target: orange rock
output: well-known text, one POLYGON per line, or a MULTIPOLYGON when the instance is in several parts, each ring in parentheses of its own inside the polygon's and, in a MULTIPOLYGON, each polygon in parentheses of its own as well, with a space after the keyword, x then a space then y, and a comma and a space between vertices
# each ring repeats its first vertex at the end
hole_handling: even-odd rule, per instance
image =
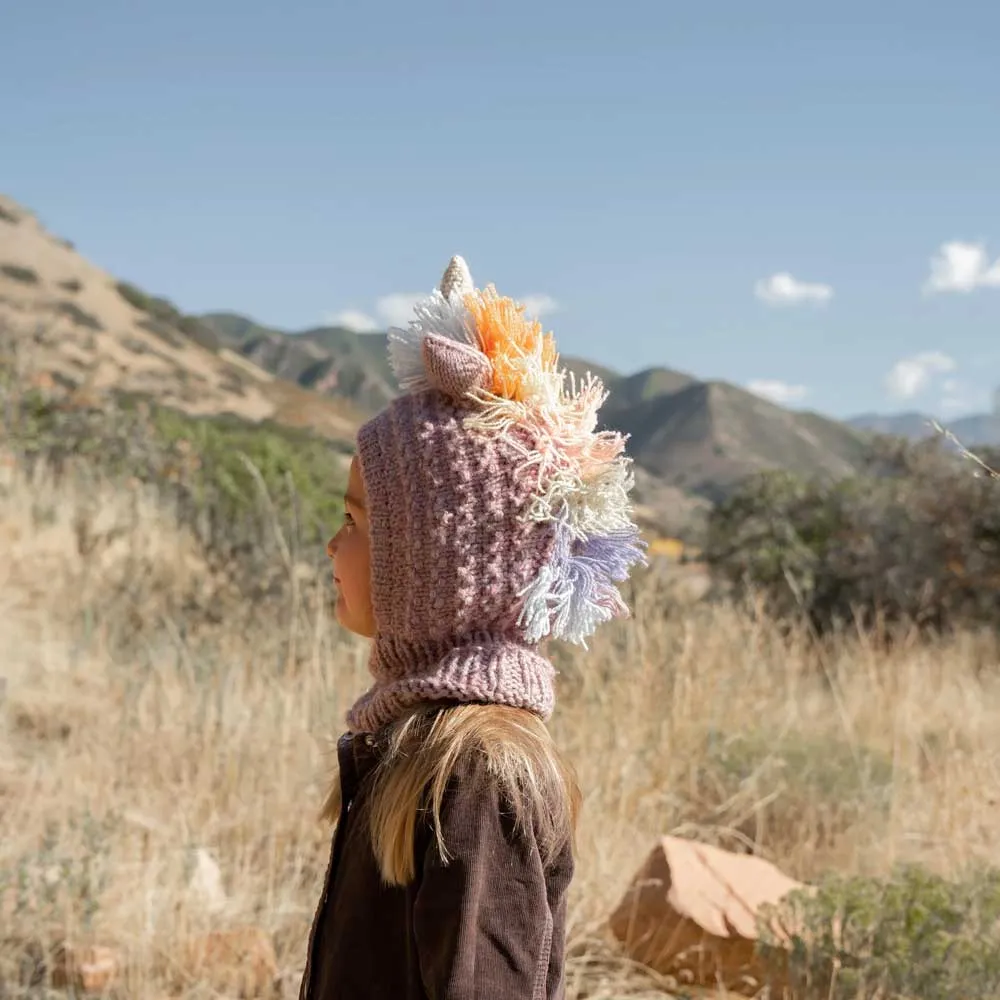
POLYGON ((94 993, 104 992, 118 977, 121 967, 120 956, 114 949, 100 946, 75 947, 71 945, 62 945, 56 951, 53 957, 52 972, 52 985, 57 989, 71 989, 77 992, 94 993))
POLYGON ((686 984, 707 987, 723 986, 730 990, 753 994, 763 983, 779 988, 784 985, 780 962, 764 964, 756 952, 759 913, 764 905, 777 903, 795 889, 806 888, 765 860, 673 837, 664 837, 651 853, 610 918, 610 928, 633 960, 686 984))
POLYGON ((275 952, 271 938, 260 928, 248 927, 225 932, 213 932, 191 942, 188 949, 186 975, 198 981, 208 984, 217 992, 230 994, 235 993, 244 998, 274 997, 279 989, 279 974, 275 952))

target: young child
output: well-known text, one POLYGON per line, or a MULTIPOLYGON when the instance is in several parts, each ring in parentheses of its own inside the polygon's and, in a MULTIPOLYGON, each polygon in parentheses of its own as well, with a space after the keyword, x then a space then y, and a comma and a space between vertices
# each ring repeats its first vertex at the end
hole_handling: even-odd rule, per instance
POLYGON ((436 293, 418 306, 408 329, 390 331, 390 359, 404 394, 360 429, 345 500, 345 522, 328 546, 338 590, 337 618, 345 628, 373 640, 369 667, 375 683, 348 713, 348 733, 338 742, 339 776, 324 813, 337 824, 327 876, 312 929, 301 1000, 550 1000, 563 997, 566 895, 574 870, 572 843, 580 797, 571 768, 555 747, 545 724, 554 705, 553 668, 538 648, 547 637, 583 643, 600 623, 628 613, 616 586, 644 556, 630 507, 631 472, 620 434, 595 431, 605 392, 597 379, 578 387, 560 371, 554 343, 512 300, 474 288, 464 260, 453 258, 436 293))

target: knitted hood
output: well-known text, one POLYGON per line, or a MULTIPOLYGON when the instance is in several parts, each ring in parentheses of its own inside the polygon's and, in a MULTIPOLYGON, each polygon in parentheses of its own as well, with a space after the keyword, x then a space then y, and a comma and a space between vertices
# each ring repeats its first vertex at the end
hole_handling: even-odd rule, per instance
POLYGON ((559 368, 554 342, 513 300, 499 297, 492 287, 477 292, 462 258, 453 258, 439 289, 420 305, 407 330, 390 330, 390 359, 403 393, 358 432, 358 455, 367 497, 376 634, 369 664, 375 684, 352 709, 347 720, 353 731, 376 731, 415 704, 430 702, 483 702, 527 708, 547 719, 554 705, 553 668, 537 647, 547 637, 583 643, 600 623, 628 613, 616 586, 645 556, 629 503, 631 471, 621 434, 596 431, 597 413, 606 395, 599 380, 589 377, 579 388, 559 368))

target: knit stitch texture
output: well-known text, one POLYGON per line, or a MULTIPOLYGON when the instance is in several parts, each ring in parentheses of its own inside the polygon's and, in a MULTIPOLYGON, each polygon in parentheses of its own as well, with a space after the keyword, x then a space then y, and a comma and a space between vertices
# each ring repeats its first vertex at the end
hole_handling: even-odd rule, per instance
POLYGON ((532 498, 532 471, 523 469, 523 458, 505 438, 490 437, 462 426, 468 409, 434 390, 397 399, 359 431, 358 450, 367 499, 371 552, 373 609, 378 629, 369 663, 375 685, 354 707, 347 718, 353 731, 375 732, 413 705, 432 701, 485 702, 529 709, 548 718, 554 703, 552 666, 525 637, 517 621, 521 594, 549 557, 554 541, 553 525, 527 520, 526 513, 532 498))
POLYGON ((554 707, 553 668, 537 647, 547 637, 582 643, 602 623, 629 613, 616 585, 627 579, 631 566, 645 561, 644 546, 630 512, 631 473, 622 435, 596 428, 605 393, 599 379, 588 377, 579 386, 560 369, 554 340, 511 299, 498 296, 495 289, 476 290, 462 258, 453 258, 439 289, 418 305, 407 330, 389 330, 390 361, 404 394, 359 430, 358 457, 367 497, 375 635, 369 664, 374 684, 347 714, 354 732, 376 732, 416 705, 431 702, 480 702, 525 708, 547 719, 554 707))

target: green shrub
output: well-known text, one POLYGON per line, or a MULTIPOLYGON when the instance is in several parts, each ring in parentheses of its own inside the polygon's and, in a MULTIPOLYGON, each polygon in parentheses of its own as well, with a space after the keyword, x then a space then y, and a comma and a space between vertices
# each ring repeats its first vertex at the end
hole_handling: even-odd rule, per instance
POLYGON ((178 324, 179 329, 192 340, 213 353, 217 353, 221 346, 220 338, 214 330, 196 317, 188 316, 182 316, 178 324))
POLYGON ((903 866, 885 881, 863 877, 832 877, 820 884, 813 895, 801 892, 762 915, 762 937, 767 950, 779 944, 771 923, 775 918, 792 933, 788 969, 793 996, 827 996, 831 1000, 904 1000, 951 1000, 1000 996, 1000 870, 975 871, 962 880, 949 881, 917 866, 903 866))
POLYGON ((137 355, 145 355, 151 353, 151 349, 146 342, 134 337, 123 337, 121 340, 122 346, 131 352, 137 355))
POLYGON ((717 577, 739 590, 752 590, 763 595, 769 611, 782 618, 804 613, 820 631, 856 621, 904 621, 935 629, 1000 621, 1000 496, 997 484, 933 441, 915 446, 893 442, 879 445, 865 474, 836 483, 803 480, 785 472, 766 472, 751 478, 709 516, 705 558, 717 577))
POLYGON ((24 284, 39 284, 39 279, 37 273, 33 269, 12 264, 4 264, 0 266, 0 272, 9 278, 24 284))
POLYGON ((73 464, 121 482, 134 481, 155 487, 221 566, 235 559, 250 576, 259 571, 262 578, 281 561, 275 549, 275 530, 306 558, 322 556, 323 544, 336 529, 342 515, 342 496, 346 474, 338 453, 343 447, 310 432, 268 423, 254 424, 234 416, 195 417, 134 397, 115 395, 98 409, 67 408, 36 391, 22 391, 8 381, 6 395, 0 379, 0 436, 30 466, 42 460, 59 475, 73 464))
POLYGON ((116 287, 120 295, 135 308, 147 314, 152 322, 141 325, 177 346, 183 343, 176 335, 175 331, 180 331, 189 339, 210 351, 217 352, 221 346, 218 335, 212 328, 196 317, 184 315, 172 302, 164 298, 151 296, 127 282, 119 282, 116 287))
POLYGON ((169 323, 151 316, 147 317, 137 322, 138 327, 153 334, 175 349, 182 349, 185 345, 184 339, 178 332, 176 327, 169 323))
POLYGON ((67 279, 58 283, 58 285, 61 289, 71 293, 77 293, 83 288, 82 283, 77 279, 67 279))
POLYGON ((171 318, 180 314, 168 300, 154 298, 128 282, 118 282, 116 288, 123 299, 139 311, 163 318, 171 318))
POLYGON ((75 325, 95 331, 101 331, 104 329, 103 325, 97 318, 81 309, 74 302, 62 301, 57 306, 58 312, 68 317, 75 325))
POLYGON ((246 465, 247 460, 258 471, 280 518, 293 526, 300 541, 311 546, 326 541, 342 516, 342 493, 346 476, 337 466, 336 451, 329 441, 307 432, 297 431, 271 424, 255 425, 232 416, 193 418, 165 408, 151 409, 153 433, 171 455, 191 455, 197 468, 188 480, 188 488, 197 506, 210 506, 223 521, 235 524, 260 521, 262 495, 256 478, 246 465))

